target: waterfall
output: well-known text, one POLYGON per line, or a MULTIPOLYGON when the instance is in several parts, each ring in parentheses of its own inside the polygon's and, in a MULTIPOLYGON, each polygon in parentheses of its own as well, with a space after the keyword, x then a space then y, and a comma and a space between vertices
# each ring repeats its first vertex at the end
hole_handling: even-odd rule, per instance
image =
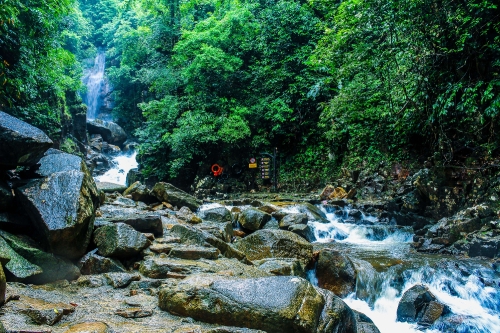
POLYGON ((94 119, 97 117, 99 109, 103 103, 103 99, 101 95, 104 79, 105 57, 105 52, 100 50, 97 55, 94 61, 94 66, 90 69, 86 75, 83 80, 87 87, 87 91, 85 96, 84 101, 87 106, 87 119, 94 119))

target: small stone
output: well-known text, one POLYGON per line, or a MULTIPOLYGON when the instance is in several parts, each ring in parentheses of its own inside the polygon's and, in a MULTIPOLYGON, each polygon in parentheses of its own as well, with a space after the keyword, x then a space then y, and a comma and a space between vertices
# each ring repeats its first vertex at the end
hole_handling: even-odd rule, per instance
POLYGON ((205 259, 215 259, 219 256, 220 252, 217 248, 209 247, 202 247, 189 246, 185 247, 175 247, 170 250, 169 256, 178 258, 182 259, 186 259, 195 260, 204 258, 205 259))
POLYGON ((135 307, 133 308, 129 308, 116 310, 115 314, 125 318, 140 318, 152 316, 153 312, 152 310, 147 310, 139 307, 135 307))
POLYGON ((73 325, 67 330, 63 332, 65 333, 111 333, 112 331, 106 323, 100 322, 83 322, 85 323, 81 323, 73 325))
POLYGON ((142 278, 139 274, 121 273, 106 273, 104 275, 110 285, 111 285, 115 288, 122 288, 126 287, 133 281, 138 281, 142 278))
POLYGON ((169 254, 173 246, 170 244, 154 244, 150 246, 150 250, 156 253, 162 253, 169 254))

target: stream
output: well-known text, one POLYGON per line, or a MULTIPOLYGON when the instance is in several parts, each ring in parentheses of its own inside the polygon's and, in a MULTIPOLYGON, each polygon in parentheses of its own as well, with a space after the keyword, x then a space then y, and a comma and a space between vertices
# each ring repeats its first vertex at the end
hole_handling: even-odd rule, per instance
MULTIPOLYGON (((330 223, 308 222, 314 231, 316 239, 315 250, 328 247, 342 251, 352 260, 358 272, 356 291, 343 299, 350 307, 363 313, 370 317, 382 333, 425 332, 446 332, 453 327, 455 332, 498 332, 500 328, 500 297, 499 282, 500 274, 493 269, 491 262, 477 259, 462 259, 440 255, 429 255, 416 252, 410 245, 412 241, 412 230, 391 225, 379 224, 377 217, 363 215, 361 221, 369 225, 348 223, 349 208, 345 208, 340 211, 319 206, 330 223), (440 319, 430 327, 420 327, 416 324, 396 322, 396 311, 400 300, 404 292, 416 284, 425 284, 440 302, 448 306, 451 312, 445 319, 440 319)), ((309 276, 310 282, 315 283, 314 271, 309 276)))

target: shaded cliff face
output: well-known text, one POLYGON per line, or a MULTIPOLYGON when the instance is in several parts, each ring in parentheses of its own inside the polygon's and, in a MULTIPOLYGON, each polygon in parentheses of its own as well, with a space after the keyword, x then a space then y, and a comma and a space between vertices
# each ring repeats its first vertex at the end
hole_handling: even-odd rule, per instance
POLYGON ((84 102, 87 106, 87 119, 94 119, 98 118, 100 114, 106 114, 110 113, 114 105, 114 101, 111 95, 113 89, 109 81, 105 75, 105 65, 106 57, 104 51, 100 50, 94 60, 94 66, 86 70, 83 82, 86 85, 87 89, 86 93, 82 97, 84 102))

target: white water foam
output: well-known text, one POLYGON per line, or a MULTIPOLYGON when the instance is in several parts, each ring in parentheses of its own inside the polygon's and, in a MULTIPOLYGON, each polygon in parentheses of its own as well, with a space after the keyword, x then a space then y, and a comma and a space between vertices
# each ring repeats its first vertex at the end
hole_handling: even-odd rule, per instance
POLYGON ((104 174, 100 176, 95 177, 95 180, 99 182, 108 182, 121 185, 126 185, 126 176, 130 170, 138 167, 138 162, 137 164, 136 157, 137 153, 135 151, 130 154, 121 154, 112 159, 114 166, 104 174))
POLYGON ((87 106, 87 119, 91 120, 97 118, 98 110, 102 103, 102 100, 98 97, 100 96, 104 78, 105 60, 106 59, 104 51, 99 51, 94 61, 94 66, 88 70, 86 75, 83 80, 87 87, 87 91, 85 95, 85 99, 84 101, 87 106))

